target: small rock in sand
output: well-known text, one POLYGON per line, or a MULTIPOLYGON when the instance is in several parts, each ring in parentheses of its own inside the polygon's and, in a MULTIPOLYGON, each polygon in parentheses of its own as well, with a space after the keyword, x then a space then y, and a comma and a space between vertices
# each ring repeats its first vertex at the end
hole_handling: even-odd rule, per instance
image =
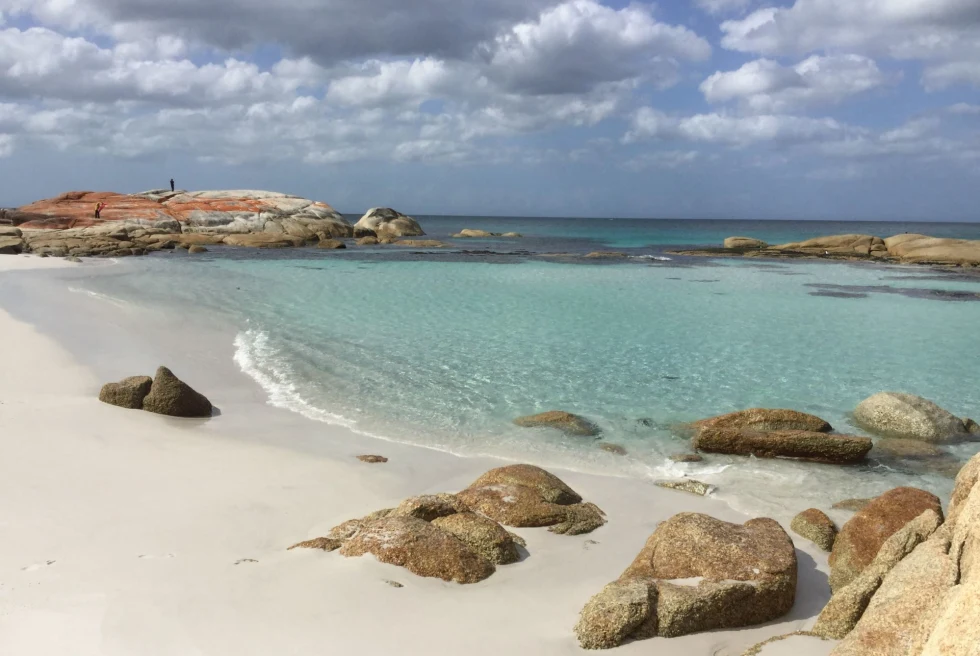
POLYGON ((141 409, 145 398, 150 392, 153 379, 147 376, 133 376, 116 383, 108 383, 103 386, 99 395, 99 400, 108 404, 129 409, 141 409))
POLYGON ((149 394, 143 399, 143 410, 159 414, 177 417, 208 417, 212 415, 213 407, 209 400, 204 396, 179 379, 167 367, 159 367, 153 380, 149 394))
POLYGON ((837 535, 837 527, 827 515, 818 509, 812 508, 799 513, 792 521, 790 529, 799 535, 811 541, 825 551, 831 552, 837 535))
POLYGON ((402 588, 405 586, 404 585, 396 581, 390 580, 385 580, 385 583, 391 587, 396 588, 402 588))
POLYGON ((359 461, 370 464, 379 464, 388 462, 388 458, 378 455, 360 455, 356 457, 359 461))

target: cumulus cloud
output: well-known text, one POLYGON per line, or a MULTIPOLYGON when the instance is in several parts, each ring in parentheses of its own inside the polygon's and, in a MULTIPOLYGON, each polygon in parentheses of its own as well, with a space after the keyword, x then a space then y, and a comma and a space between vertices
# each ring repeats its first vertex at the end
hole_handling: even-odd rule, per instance
POLYGON ((753 0, 695 0, 695 4, 700 8, 713 15, 743 13, 750 5, 753 0))
POLYGON ((488 76, 507 90, 535 93, 582 93, 600 83, 650 76, 657 82, 673 79, 676 60, 703 60, 710 56, 711 47, 705 40, 686 28, 657 22, 646 7, 635 5, 617 11, 592 0, 571 0, 544 12, 535 20, 518 24, 498 37, 485 47, 489 54, 488 76))
POLYGON ((706 99, 713 104, 736 100, 747 110, 762 113, 780 113, 822 105, 834 105, 847 98, 887 84, 891 79, 880 71, 874 60, 858 55, 835 55, 831 56, 811 56, 791 68, 769 59, 759 59, 747 63, 735 71, 714 73, 699 86, 706 99))
POLYGON ((723 48, 769 56, 788 56, 819 52, 849 52, 872 56, 885 56, 900 60, 920 60, 927 62, 921 83, 929 90, 943 89, 958 84, 980 86, 980 3, 975 0, 904 0, 900 2, 884 2, 880 0, 796 0, 792 6, 760 9, 738 20, 729 20, 721 23, 723 48))

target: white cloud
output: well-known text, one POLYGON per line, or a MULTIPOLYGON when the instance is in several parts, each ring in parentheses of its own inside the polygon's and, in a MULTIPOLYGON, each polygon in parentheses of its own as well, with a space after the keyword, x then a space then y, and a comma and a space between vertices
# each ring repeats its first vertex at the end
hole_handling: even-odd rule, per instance
POLYGON ((733 146, 744 146, 756 143, 771 142, 786 144, 812 142, 837 138, 851 129, 831 118, 811 118, 787 115, 732 116, 715 113, 676 118, 647 107, 639 110, 633 115, 631 128, 625 138, 628 143, 650 138, 681 139, 699 142, 727 144, 733 146))
POLYGON ((697 150, 664 150, 645 153, 629 159, 622 165, 625 169, 636 172, 651 168, 666 169, 672 170, 692 165, 699 159, 700 155, 697 150))
POLYGON ((699 86, 708 102, 719 103, 736 100, 748 111, 763 113, 779 113, 821 105, 837 104, 846 98, 885 85, 890 81, 873 60, 859 55, 836 55, 832 56, 812 56, 792 67, 786 67, 773 60, 759 59, 747 63, 735 71, 714 73, 699 86))
POLYGON ((953 114, 964 115, 980 115, 980 105, 974 105, 966 103, 956 103, 948 108, 948 111, 953 114))
POLYGON ((517 24, 485 47, 489 58, 487 75, 507 90, 546 94, 587 92, 600 83, 647 77, 656 82, 672 83, 677 60, 703 60, 710 56, 711 47, 705 40, 686 28, 657 22, 646 7, 634 4, 618 11, 593 0, 569 0, 542 13, 536 20, 517 24))
POLYGON ((921 60, 930 63, 922 82, 930 90, 960 83, 977 84, 977 69, 980 65, 980 2, 974 0, 797 0, 789 7, 759 9, 742 19, 725 21, 721 24, 723 48, 769 56, 788 56, 819 52, 849 52, 871 56, 885 56, 900 60, 921 60))
MULTIPOLYGON (((14 151, 14 136, 7 134, 0 134, 0 158, 10 156, 14 151)), ((2 19, 2 15, 0 15, 0 19, 2 19)))
MULTIPOLYGON (((424 100, 455 94, 465 89, 466 85, 479 81, 467 79, 467 73, 440 60, 427 58, 410 61, 396 61, 392 62, 370 61, 360 67, 364 73, 342 77, 331 82, 328 93, 329 100, 347 105, 385 105, 405 102, 418 103, 424 100)), ((470 75, 475 75, 475 71, 470 71, 470 75)))
POLYGON ((730 14, 735 14, 744 12, 754 0, 695 0, 695 4, 702 9, 713 15, 730 14))

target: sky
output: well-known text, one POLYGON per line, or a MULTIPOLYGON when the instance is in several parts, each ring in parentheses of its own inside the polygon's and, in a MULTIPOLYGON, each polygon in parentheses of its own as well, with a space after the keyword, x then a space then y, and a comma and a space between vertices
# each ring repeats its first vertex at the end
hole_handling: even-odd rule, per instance
POLYGON ((137 191, 165 187, 173 176, 181 189, 264 188, 321 200, 348 214, 384 205, 412 214, 697 218, 980 221, 980 0, 662 0, 656 3, 597 0, 0 0, 0 206, 16 206, 71 190, 137 191))

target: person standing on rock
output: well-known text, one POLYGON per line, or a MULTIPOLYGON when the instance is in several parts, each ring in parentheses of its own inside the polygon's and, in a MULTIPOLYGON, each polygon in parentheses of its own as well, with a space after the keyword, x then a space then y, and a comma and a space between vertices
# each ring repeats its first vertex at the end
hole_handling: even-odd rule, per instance
POLYGON ((95 218, 99 220, 102 209, 106 206, 104 202, 100 202, 96 205, 95 212, 95 218))
POLYGON ((173 178, 171 178, 170 181, 171 191, 174 192, 175 190, 175 182, 173 178))

